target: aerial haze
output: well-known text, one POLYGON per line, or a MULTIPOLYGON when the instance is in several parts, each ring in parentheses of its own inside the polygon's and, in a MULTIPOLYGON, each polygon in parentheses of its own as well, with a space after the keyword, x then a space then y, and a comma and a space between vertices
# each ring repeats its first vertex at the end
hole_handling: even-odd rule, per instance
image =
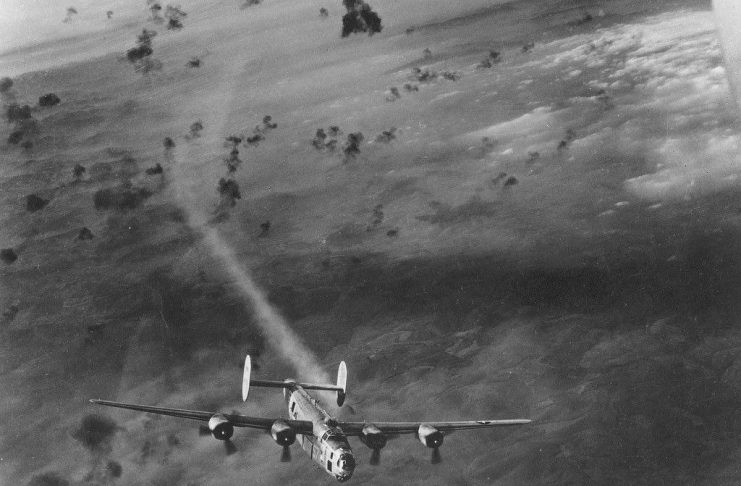
MULTIPOLYGON (((390 440, 379 466, 369 465, 371 450, 351 438, 358 463, 353 484, 739 484, 741 333, 737 328, 741 286, 741 126, 728 75, 738 77, 737 53, 722 49, 710 0, 468 0, 368 0, 383 21, 380 33, 341 36, 344 7, 340 0, 183 1, 170 29, 148 2, 10 2, 0 14, 0 72, 4 121, 0 122, 1 282, 0 291, 0 485, 151 485, 326 484, 331 480, 294 446, 292 463, 280 463, 281 450, 266 433, 237 428, 233 455, 211 437, 199 435, 197 422, 93 406, 90 398, 269 417, 286 413, 279 391, 253 388, 246 403, 240 402, 241 363, 251 353, 254 379, 330 380, 341 359, 349 366, 347 406, 338 409, 323 395, 328 408, 346 421, 445 420, 531 418, 530 426, 452 433, 441 448, 444 464, 430 465, 430 451, 412 436, 390 440)), ((738 30, 726 24, 720 31, 732 41, 738 30)))

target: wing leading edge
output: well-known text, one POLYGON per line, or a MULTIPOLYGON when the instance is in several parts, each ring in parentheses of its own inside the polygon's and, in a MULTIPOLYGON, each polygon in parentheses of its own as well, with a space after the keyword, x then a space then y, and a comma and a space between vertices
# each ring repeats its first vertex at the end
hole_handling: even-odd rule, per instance
MULTIPOLYGON (((90 402, 95 404, 138 411, 207 422, 219 412, 198 411, 193 410, 159 407, 141 405, 118 402, 96 399, 91 399, 90 402)), ((269 430, 277 418, 266 418, 252 417, 235 414, 219 414, 224 416, 233 426, 253 428, 265 430, 269 430)), ((312 435, 313 424, 309 421, 280 419, 287 424, 299 434, 312 435)))
MULTIPOLYGON (((529 419, 500 419, 498 420, 449 421, 441 422, 371 422, 384 433, 395 434, 406 434, 417 433, 421 425, 428 425, 443 432, 458 430, 485 428, 499 426, 523 425, 533 422, 529 419)), ((364 427, 370 424, 367 422, 339 422, 338 425, 347 436, 360 436, 364 427)))

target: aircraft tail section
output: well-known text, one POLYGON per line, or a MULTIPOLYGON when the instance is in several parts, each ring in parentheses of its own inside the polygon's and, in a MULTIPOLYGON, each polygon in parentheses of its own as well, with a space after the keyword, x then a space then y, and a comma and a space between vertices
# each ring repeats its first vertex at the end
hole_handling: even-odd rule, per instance
POLYGON ((338 406, 342 406, 346 397, 347 367, 344 361, 341 362, 338 369, 337 381, 336 385, 328 384, 298 383, 293 381, 261 380, 255 380, 251 379, 251 360, 248 354, 245 359, 242 386, 242 398, 244 402, 247 399, 250 387, 255 386, 261 387, 284 388, 289 388, 294 386, 298 386, 308 390, 314 390, 333 391, 337 392, 337 402, 338 406))
POLYGON ((341 361, 338 368, 337 383, 337 387, 342 389, 337 392, 337 404, 340 408, 343 405, 346 398, 347 390, 347 369, 345 361, 341 361))

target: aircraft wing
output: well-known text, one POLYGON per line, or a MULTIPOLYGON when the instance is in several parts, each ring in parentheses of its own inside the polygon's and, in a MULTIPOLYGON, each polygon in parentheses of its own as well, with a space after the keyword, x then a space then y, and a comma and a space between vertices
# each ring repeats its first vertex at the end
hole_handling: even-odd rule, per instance
MULTIPOLYGON (((528 419, 501 419, 497 420, 448 421, 434 422, 436 421, 418 422, 371 422, 384 433, 393 434, 406 434, 417 433, 421 425, 427 425, 444 432, 458 430, 474 429, 501 426, 506 426, 527 424, 532 421, 528 419)), ((370 424, 369 422, 339 422, 338 425, 347 436, 358 436, 362 434, 363 427, 370 424)))
MULTIPOLYGON (((143 412, 189 419, 207 422, 219 412, 200 411, 171 408, 167 408, 132 404, 96 399, 91 399, 90 402, 95 404, 138 411, 143 412)), ((225 417, 233 426, 253 428, 265 430, 269 430, 277 418, 264 418, 252 417, 235 414, 218 413, 225 417)), ((313 427, 312 421, 280 419, 287 424, 299 434, 311 435, 313 427)))

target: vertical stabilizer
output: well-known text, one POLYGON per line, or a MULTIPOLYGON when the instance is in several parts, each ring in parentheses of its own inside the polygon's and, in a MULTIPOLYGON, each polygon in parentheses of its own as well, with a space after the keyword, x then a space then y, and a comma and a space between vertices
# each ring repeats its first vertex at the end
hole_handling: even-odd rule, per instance
POLYGON ((249 391, 250 384, 251 378, 251 359, 248 354, 245 359, 244 366, 244 370, 242 384, 242 397, 243 403, 247 399, 249 391))
POLYGON ((347 384, 347 369, 345 361, 341 361, 338 370, 337 381, 336 385, 340 390, 337 391, 337 404, 340 408, 344 403, 347 392, 346 388, 347 384))

